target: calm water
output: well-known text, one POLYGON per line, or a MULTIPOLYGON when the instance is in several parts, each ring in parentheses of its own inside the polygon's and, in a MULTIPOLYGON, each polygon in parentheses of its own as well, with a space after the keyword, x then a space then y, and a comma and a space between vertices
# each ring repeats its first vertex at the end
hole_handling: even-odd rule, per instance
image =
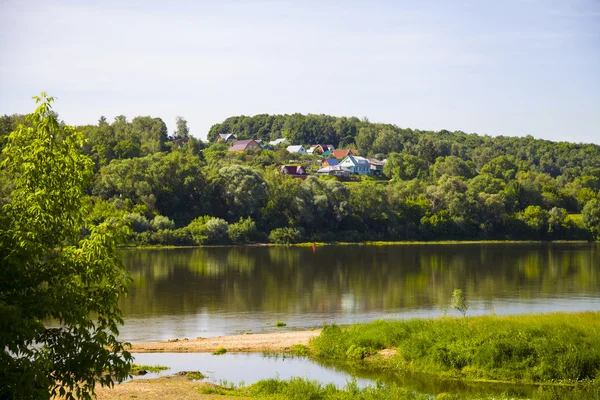
POLYGON ((187 249, 126 250, 123 258, 134 279, 129 296, 121 304, 125 319, 120 338, 132 342, 141 342, 183 338, 207 337, 244 331, 274 331, 275 321, 280 320, 295 328, 316 327, 325 322, 344 324, 381 318, 395 318, 440 316, 448 306, 453 288, 461 288, 467 294, 471 307, 468 314, 510 314, 534 312, 600 310, 600 244, 591 244, 490 244, 382 246, 323 246, 313 252, 311 248, 257 247, 234 247, 187 249))
MULTIPOLYGON (((295 357, 286 357, 264 356, 260 354, 226 354, 218 356, 207 353, 142 353, 134 355, 136 364, 166 366, 170 369, 157 373, 150 373, 133 379, 141 378, 145 379, 174 374, 181 371, 201 371, 207 378, 203 381, 212 382, 218 384, 226 381, 237 386, 243 384, 248 385, 264 379, 277 378, 285 380, 295 377, 300 377, 312 380, 317 380, 324 384, 332 383, 339 387, 343 387, 346 383, 352 379, 352 374, 332 367, 323 366, 305 358, 295 357)), ((373 380, 362 378, 355 378, 358 385, 362 387, 373 384, 373 380)))

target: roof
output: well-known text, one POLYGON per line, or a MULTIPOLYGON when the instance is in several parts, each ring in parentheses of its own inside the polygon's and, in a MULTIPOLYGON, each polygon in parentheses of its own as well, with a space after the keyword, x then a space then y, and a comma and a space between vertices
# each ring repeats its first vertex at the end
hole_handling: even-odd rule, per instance
POLYGON ((282 172, 293 175, 300 174, 306 174, 306 170, 303 166, 291 165, 282 165, 281 168, 282 172))
POLYGON ((369 161, 365 158, 360 156, 356 156, 350 155, 346 157, 341 161, 343 163, 347 158, 352 164, 357 165, 369 165, 369 161))
POLYGON ((281 143, 289 143, 287 139, 283 138, 279 138, 275 140, 274 140, 268 143, 270 144, 274 146, 275 146, 281 143))
POLYGON ((335 166, 339 164, 339 161, 335 158, 331 157, 333 158, 328 158, 323 161, 325 161, 331 166, 335 166))
POLYGON ((380 165, 382 166, 386 164, 387 160, 385 160, 381 161, 374 158, 367 159, 371 165, 380 165))
POLYGON ((333 156, 339 159, 347 156, 353 154, 357 154, 357 151, 352 149, 339 149, 335 150, 332 150, 332 152, 333 156))
POLYGON ((306 151, 305 150, 302 145, 291 145, 287 147, 287 150, 290 152, 300 152, 302 150, 306 151))
POLYGON ((234 134, 231 133, 227 134, 219 134, 219 138, 220 137, 225 140, 227 140, 231 137, 236 138, 238 137, 234 134))
POLYGON ((252 142, 256 143, 257 146, 260 146, 254 140, 250 139, 248 140, 239 140, 232 144, 230 148, 228 149, 231 151, 241 151, 246 149, 248 145, 252 142))
POLYGON ((319 173, 329 173, 333 171, 347 172, 350 173, 350 170, 344 167, 340 166, 327 166, 322 168, 321 168, 316 172, 319 173))

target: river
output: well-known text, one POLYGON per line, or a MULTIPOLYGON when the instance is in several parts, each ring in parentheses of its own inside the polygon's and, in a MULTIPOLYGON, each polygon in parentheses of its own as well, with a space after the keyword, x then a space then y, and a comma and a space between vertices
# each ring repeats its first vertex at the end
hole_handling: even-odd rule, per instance
POLYGON ((325 322, 343 324, 385 318, 434 317, 445 314, 458 315, 449 305, 453 289, 460 288, 466 294, 470 307, 467 315, 532 313, 541 312, 599 310, 600 306, 600 244, 596 243, 490 243, 486 244, 445 244, 374 246, 358 245, 322 246, 313 251, 310 247, 225 247, 170 249, 127 249, 122 257, 134 280, 128 296, 121 303, 125 321, 119 338, 134 343, 181 338, 206 337, 250 331, 256 333, 277 330, 275 321, 284 321, 289 329, 319 327, 325 322))

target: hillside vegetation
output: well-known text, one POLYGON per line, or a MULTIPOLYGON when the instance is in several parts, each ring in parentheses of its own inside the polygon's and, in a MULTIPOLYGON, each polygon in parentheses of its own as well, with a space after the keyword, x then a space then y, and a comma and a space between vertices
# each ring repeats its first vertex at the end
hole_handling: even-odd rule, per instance
MULTIPOLYGON (((97 124, 77 127, 87 137, 83 151, 96 163, 95 181, 88 193, 89 218, 97 222, 113 218, 126 218, 132 226, 131 242, 139 244, 218 244, 260 242, 289 243, 309 241, 508 239, 546 240, 579 239, 588 240, 600 238, 600 146, 592 144, 559 143, 527 137, 493 137, 446 131, 435 132, 407 129, 387 124, 376 124, 354 118, 293 114, 230 118, 210 129, 207 143, 191 137, 184 119, 179 118, 177 130, 170 135, 161 118, 137 117, 130 121, 121 115, 111 123, 102 117, 97 124), (382 175, 374 177, 356 176, 349 182, 341 182, 331 177, 311 176, 304 180, 283 176, 278 166, 292 163, 305 165, 310 173, 321 165, 319 155, 303 156, 288 153, 284 147, 239 153, 229 152, 227 144, 212 143, 220 133, 235 133, 239 138, 269 140, 284 136, 293 144, 309 145, 318 143, 357 149, 361 155, 387 160, 382 175)), ((0 147, 4 136, 23 120, 22 116, 0 116, 0 147)), ((10 201, 11 177, 0 171, 0 201, 10 201)))

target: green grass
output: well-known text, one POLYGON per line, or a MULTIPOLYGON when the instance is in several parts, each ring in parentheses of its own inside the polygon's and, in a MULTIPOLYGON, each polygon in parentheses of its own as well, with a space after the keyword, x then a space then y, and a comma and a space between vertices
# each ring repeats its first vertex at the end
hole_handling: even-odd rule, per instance
POLYGON ((227 352, 226 348, 222 347, 220 347, 216 349, 214 353, 213 351, 213 355, 222 355, 226 353, 228 353, 227 352))
POLYGON ((166 366, 156 365, 153 366, 149 365, 143 365, 133 364, 131 365, 130 374, 133 375, 137 375, 146 373, 150 372, 151 373, 157 373, 168 369, 170 368, 166 366))
POLYGON ((335 325, 325 326, 320 336, 312 340, 311 346, 316 358, 343 364, 356 363, 359 367, 376 371, 398 372, 409 371, 435 374, 446 377, 463 379, 545 383, 570 383, 587 379, 596 379, 600 374, 600 311, 571 314, 558 313, 540 315, 492 316, 384 321, 377 321, 367 324, 357 324, 342 328, 335 325), (396 355, 390 358, 378 357, 377 352, 384 348, 397 350, 396 355))
POLYGON ((410 389, 393 384, 378 384, 364 388, 359 388, 355 381, 348 382, 345 387, 339 388, 332 384, 325 385, 316 381, 312 381, 302 378, 293 378, 289 380, 271 379, 263 380, 247 387, 237 388, 232 386, 226 387, 204 387, 201 392, 207 394, 216 394, 234 396, 246 396, 252 398, 270 399, 313 400, 384 400, 392 399, 415 400, 457 400, 461 399, 478 400, 522 400, 526 399, 537 400, 587 400, 597 399, 600 392, 600 387, 594 384, 584 384, 572 390, 566 390, 553 387, 541 388, 530 397, 522 397, 511 393, 483 395, 479 394, 464 394, 440 393, 435 396, 428 394, 418 393, 410 389))
POLYGON ((200 372, 198 371, 191 371, 186 373, 186 377, 195 380, 201 380, 206 378, 206 376, 200 372))
POLYGON ((276 327, 285 327, 288 325, 284 322, 279 320, 277 320, 275 324, 276 327))

